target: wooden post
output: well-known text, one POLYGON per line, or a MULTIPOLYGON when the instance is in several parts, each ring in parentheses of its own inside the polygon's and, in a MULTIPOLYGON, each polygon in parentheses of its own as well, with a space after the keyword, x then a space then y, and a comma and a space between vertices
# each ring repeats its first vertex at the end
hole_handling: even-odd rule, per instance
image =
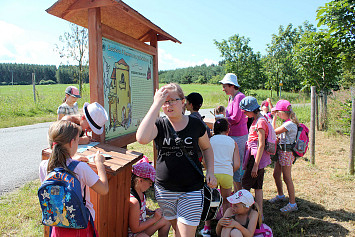
POLYGON ((32 77, 33 91, 34 101, 36 104, 36 98, 35 83, 35 73, 32 73, 32 77))
POLYGON ((314 164, 315 164, 315 114, 316 94, 316 90, 315 86, 312 86, 311 89, 311 116, 310 135, 310 149, 311 163, 314 164))
POLYGON ((351 86, 352 109, 352 113, 351 126, 350 147, 349 164, 349 173, 350 175, 354 175, 354 161, 355 153, 354 149, 355 141, 354 137, 355 135, 355 88, 351 86))
MULTIPOLYGON (((88 13, 88 27, 89 49, 89 70, 90 92, 90 103, 97 102, 103 106, 104 106, 104 100, 103 77, 103 67, 102 44, 102 32, 101 15, 100 8, 89 8, 88 13)), ((98 141, 103 142, 105 141, 105 133, 101 134, 102 135, 93 134, 93 138, 98 141)))
POLYGON ((317 131, 320 131, 319 124, 319 98, 317 94, 316 93, 315 105, 315 109, 316 109, 315 113, 316 119, 316 123, 317 131))

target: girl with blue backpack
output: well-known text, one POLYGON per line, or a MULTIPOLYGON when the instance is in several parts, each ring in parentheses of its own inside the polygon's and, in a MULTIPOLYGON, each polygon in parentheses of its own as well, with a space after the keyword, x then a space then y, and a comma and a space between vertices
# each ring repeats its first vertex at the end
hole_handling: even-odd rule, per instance
POLYGON ((90 193, 89 188, 102 195, 107 194, 109 189, 105 168, 103 164, 105 158, 97 151, 94 161, 97 167, 98 175, 91 169, 87 163, 77 161, 72 159, 77 151, 81 128, 77 125, 69 121, 60 120, 53 123, 50 127, 48 133, 49 144, 52 150, 49 160, 44 160, 40 163, 39 172, 40 180, 42 184, 38 193, 42 210, 42 223, 51 227, 51 236, 93 236, 97 235, 93 222, 96 214, 90 201, 90 193), (70 193, 72 189, 79 189, 79 193, 76 200, 74 200, 75 193, 70 193), (76 219, 82 212, 85 220, 83 225, 78 224, 83 219, 76 219), (78 214, 79 208, 83 210, 78 214), (83 206, 78 205, 85 203, 83 206))
POLYGON ((268 201, 271 203, 275 203, 280 202, 286 200, 283 190, 283 184, 281 178, 281 174, 283 175, 283 179, 286 184, 289 196, 289 203, 279 210, 282 212, 288 212, 297 211, 298 209, 297 205, 295 201, 295 190, 294 185, 292 180, 291 171, 292 165, 295 159, 295 156, 293 152, 293 148, 297 135, 299 122, 293 110, 289 101, 285 100, 279 100, 276 105, 272 110, 275 115, 273 119, 273 126, 275 129, 275 133, 279 136, 278 155, 278 159, 274 167, 274 171, 273 175, 277 189, 278 195, 268 201), (285 121, 280 127, 276 128, 276 121, 277 117, 285 121))

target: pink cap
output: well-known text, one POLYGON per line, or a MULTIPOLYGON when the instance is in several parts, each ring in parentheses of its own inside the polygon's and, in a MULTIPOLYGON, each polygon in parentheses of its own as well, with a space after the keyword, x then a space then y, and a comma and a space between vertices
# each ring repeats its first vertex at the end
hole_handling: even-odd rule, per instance
POLYGON ((132 173, 139 177, 144 178, 148 178, 154 182, 155 178, 156 171, 155 171, 154 167, 150 164, 146 162, 140 162, 133 166, 133 168, 132 173))
POLYGON ((268 107, 269 105, 270 104, 266 101, 264 101, 261 103, 261 107, 264 106, 268 107))
POLYGON ((272 108, 272 111, 290 111, 291 109, 291 105, 289 101, 285 100, 279 100, 276 105, 276 106, 272 108))

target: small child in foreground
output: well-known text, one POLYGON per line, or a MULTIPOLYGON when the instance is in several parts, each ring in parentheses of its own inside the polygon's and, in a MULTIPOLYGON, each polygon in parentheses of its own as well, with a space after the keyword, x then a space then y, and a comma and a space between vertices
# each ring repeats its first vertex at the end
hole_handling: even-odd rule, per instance
POLYGON ((155 171, 154 167, 150 164, 146 162, 141 162, 133 166, 132 174, 131 187, 130 201, 129 218, 129 223, 128 236, 131 237, 136 236, 140 237, 147 236, 152 236, 158 230, 158 236, 168 236, 170 228, 170 222, 165 219, 162 215, 162 212, 159 208, 154 211, 150 210, 146 205, 146 198, 145 193, 153 183, 155 179, 155 171), (147 219, 147 215, 152 216, 147 219))
POLYGON ((255 231, 262 223, 261 216, 259 212, 259 208, 252 195, 249 191, 243 189, 238 191, 231 196, 226 199, 233 205, 226 210, 223 217, 217 222, 216 232, 218 236, 226 237, 243 236, 254 236, 255 231))

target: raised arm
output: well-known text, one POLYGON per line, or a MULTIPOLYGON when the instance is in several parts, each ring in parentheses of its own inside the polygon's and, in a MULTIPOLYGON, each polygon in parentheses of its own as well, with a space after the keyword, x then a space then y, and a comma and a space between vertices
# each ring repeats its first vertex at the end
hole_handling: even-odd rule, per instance
POLYGON ((159 115, 160 109, 165 101, 168 95, 168 91, 163 87, 158 90, 155 92, 153 103, 137 130, 136 137, 137 141, 142 144, 147 144, 153 140, 157 135, 158 131, 156 126, 155 123, 157 116, 159 115))

